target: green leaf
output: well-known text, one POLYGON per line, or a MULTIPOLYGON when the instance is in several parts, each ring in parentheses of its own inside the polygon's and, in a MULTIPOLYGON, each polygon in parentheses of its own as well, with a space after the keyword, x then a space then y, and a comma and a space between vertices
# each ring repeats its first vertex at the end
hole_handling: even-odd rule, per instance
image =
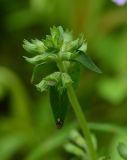
POLYGON ((67 111, 68 106, 69 102, 68 100, 67 91, 65 90, 64 89, 62 93, 58 91, 59 90, 55 87, 51 87, 50 90, 50 94, 49 92, 50 96, 50 102, 52 109, 56 124, 57 127, 60 128, 62 127, 64 122, 67 111))
POLYGON ((87 150, 87 147, 86 142, 84 137, 82 137, 82 135, 76 130, 72 130, 70 133, 70 139, 72 143, 76 143, 74 144, 76 145, 83 149, 87 150))
POLYGON ((7 160, 12 159, 10 158, 14 156, 13 155, 23 148, 27 141, 28 144, 26 137, 21 136, 14 134, 12 135, 11 133, 10 135, 6 134, 5 135, 5 136, 0 139, 0 159, 3 160, 7 160))
POLYGON ((93 71, 98 73, 102 73, 102 71, 98 68, 87 54, 83 52, 79 52, 79 53, 75 59, 74 60, 78 62, 89 69, 93 71))
POLYGON ((118 147, 117 148, 120 156, 125 160, 127 160, 127 146, 123 143, 119 143, 118 147))
POLYGON ((70 143, 66 143, 64 146, 65 150, 70 153, 75 155, 75 156, 80 158, 84 160, 88 160, 88 156, 87 155, 82 149, 74 144, 69 142, 70 143))
POLYGON ((43 63, 36 65, 33 70, 33 73, 31 81, 34 85, 35 84, 39 83, 42 79, 43 78, 56 71, 58 71, 58 69, 55 63, 43 63))

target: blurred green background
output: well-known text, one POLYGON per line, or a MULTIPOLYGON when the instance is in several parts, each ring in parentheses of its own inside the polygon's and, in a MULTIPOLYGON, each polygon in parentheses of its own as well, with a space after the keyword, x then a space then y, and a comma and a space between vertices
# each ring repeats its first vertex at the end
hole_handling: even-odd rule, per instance
MULTIPOLYGON (((75 116, 70 106, 64 126, 61 130, 56 129, 55 123, 53 117, 49 103, 47 94, 43 93, 43 94, 37 92, 36 89, 30 82, 33 66, 26 63, 22 56, 28 54, 23 50, 22 45, 23 39, 28 39, 28 40, 36 38, 41 39, 45 37, 45 35, 49 33, 49 28, 54 25, 60 25, 73 31, 75 36, 84 31, 84 33, 88 43, 88 53, 103 72, 100 76, 86 69, 81 69, 81 77, 79 86, 77 90, 77 96, 89 122, 114 123, 126 127, 127 119, 127 5, 122 6, 118 6, 109 0, 24 0, 0 0, 0 160, 69 160, 72 156, 63 149, 63 144, 67 139, 68 134, 71 129, 75 127, 75 116)), ((116 148, 117 141, 122 141, 127 142, 127 134, 125 133, 115 135, 99 132, 95 132, 97 138, 99 155, 103 155, 107 154, 112 155, 112 160, 120 160, 121 158, 117 155, 116 148)))

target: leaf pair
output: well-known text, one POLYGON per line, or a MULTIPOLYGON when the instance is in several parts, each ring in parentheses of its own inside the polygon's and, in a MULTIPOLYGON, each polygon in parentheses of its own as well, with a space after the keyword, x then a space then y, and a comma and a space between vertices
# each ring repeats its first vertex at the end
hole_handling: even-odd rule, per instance
MULTIPOLYGON (((36 67, 34 69, 32 77, 32 83, 36 84, 37 88, 42 92, 46 90, 49 90, 50 102, 54 117, 56 124, 57 127, 60 128, 61 128, 64 122, 67 111, 67 110, 69 103, 69 102, 66 89, 66 84, 67 86, 69 82, 70 84, 70 77, 66 77, 67 75, 63 73, 62 79, 59 80, 63 80, 64 85, 63 87, 65 88, 58 88, 55 83, 60 75, 59 76, 58 68, 57 68, 55 63, 51 63, 51 65, 50 65, 46 63, 41 63, 43 64, 36 65, 36 67), (53 77, 54 79, 51 78, 52 74, 52 73, 56 73, 53 77), (49 82, 48 84, 45 77, 49 77, 46 79, 50 81, 49 82), (54 83, 53 84, 53 79, 54 81, 54 83), (41 79, 44 78, 44 80, 41 79)), ((60 85, 59 87, 61 87, 60 85)), ((70 71, 71 73, 71 70, 70 71)))
MULTIPOLYGON (((88 148, 85 138, 76 130, 72 130, 69 135, 68 140, 70 140, 66 142, 64 146, 65 150, 73 155, 77 158, 84 160, 88 160, 90 159, 89 157, 88 148)), ((91 135, 90 135, 94 146, 96 150, 97 145, 96 138, 93 134, 91 135)))

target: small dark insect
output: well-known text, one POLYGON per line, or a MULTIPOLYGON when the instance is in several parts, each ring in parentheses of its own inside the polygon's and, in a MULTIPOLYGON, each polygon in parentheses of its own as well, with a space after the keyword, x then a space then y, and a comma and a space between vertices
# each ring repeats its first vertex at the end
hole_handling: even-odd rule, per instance
POLYGON ((59 118, 57 118, 56 125, 58 129, 61 129, 63 125, 63 120, 59 118))

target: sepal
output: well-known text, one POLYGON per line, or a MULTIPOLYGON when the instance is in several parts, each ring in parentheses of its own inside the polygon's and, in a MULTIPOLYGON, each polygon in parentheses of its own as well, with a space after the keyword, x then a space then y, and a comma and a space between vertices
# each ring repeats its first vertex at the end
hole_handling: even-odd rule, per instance
POLYGON ((32 53, 34 53, 43 54, 41 53, 45 52, 46 48, 47 47, 45 47, 43 42, 37 39, 33 40, 30 41, 32 42, 30 42, 26 40, 23 41, 23 47, 27 52, 32 53))

